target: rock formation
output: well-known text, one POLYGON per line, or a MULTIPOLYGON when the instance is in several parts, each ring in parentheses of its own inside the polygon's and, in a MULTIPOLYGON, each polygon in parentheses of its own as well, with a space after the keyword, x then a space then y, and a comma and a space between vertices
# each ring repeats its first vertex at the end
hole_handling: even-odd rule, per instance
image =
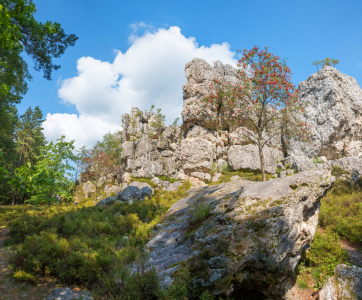
MULTIPOLYGON (((215 62, 213 67, 201 59, 194 59, 186 65, 185 70, 187 81, 183 86, 184 98, 184 103, 182 111, 183 122, 182 126, 173 127, 173 126, 166 127, 162 125, 157 128, 152 125, 157 117, 156 113, 149 111, 143 112, 133 106, 131 113, 122 116, 123 125, 122 140, 122 158, 125 164, 125 171, 135 178, 145 177, 150 178, 163 175, 172 178, 184 180, 186 176, 198 179, 202 181, 211 181, 210 173, 229 169, 233 171, 241 170, 260 171, 259 154, 255 145, 244 145, 240 128, 231 128, 225 131, 216 131, 205 129, 205 120, 214 117, 212 112, 203 109, 199 102, 209 91, 209 86, 213 79, 222 77, 231 82, 236 81, 236 69, 229 65, 224 65, 219 61, 215 62)), ((265 147, 264 152, 266 164, 266 171, 271 174, 275 173, 277 161, 283 159, 283 154, 280 149, 265 147)))
POLYGON ((319 293, 319 300, 338 300, 343 299, 358 300, 362 299, 362 268, 354 266, 348 266, 343 264, 337 266, 334 271, 334 276, 329 278, 319 293))
POLYGON ((313 74, 306 80, 300 83, 298 87, 300 96, 299 98, 306 107, 307 122, 312 125, 312 144, 301 143, 297 141, 291 144, 288 154, 301 155, 306 155, 309 157, 324 156, 328 159, 337 159, 341 157, 362 157, 362 90, 355 79, 340 72, 336 69, 325 65, 318 73, 313 74))
POLYGON ((291 275, 301 256, 312 240, 317 226, 320 200, 336 179, 327 171, 311 171, 297 174, 289 177, 259 183, 236 179, 231 182, 190 191, 189 197, 180 200, 171 207, 162 223, 156 226, 151 239, 146 246, 151 262, 159 273, 164 285, 168 285, 172 280, 173 273, 181 267, 188 267, 191 271, 195 287, 208 289, 215 295, 234 297, 247 291, 257 294, 263 293, 265 299, 284 299, 287 290, 293 283, 291 275))

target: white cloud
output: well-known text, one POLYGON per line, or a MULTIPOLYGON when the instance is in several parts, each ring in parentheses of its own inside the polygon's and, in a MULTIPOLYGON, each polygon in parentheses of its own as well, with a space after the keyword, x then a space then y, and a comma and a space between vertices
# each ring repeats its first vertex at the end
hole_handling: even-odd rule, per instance
POLYGON ((81 115, 79 117, 75 114, 62 114, 58 113, 52 114, 48 113, 46 117, 46 121, 43 123, 44 133, 48 140, 54 141, 64 135, 68 141, 75 140, 75 147, 78 148, 84 145, 92 145, 106 133, 121 130, 121 126, 113 123, 109 123, 101 118, 81 115))
POLYGON ((165 29, 152 30, 152 26, 142 23, 132 24, 131 45, 124 54, 119 50, 113 63, 103 62, 91 57, 81 57, 77 63, 78 76, 62 80, 58 95, 65 104, 74 104, 80 116, 62 114, 48 115, 45 124, 47 139, 58 134, 64 134, 69 138, 78 140, 89 145, 109 131, 114 131, 121 126, 121 114, 129 113, 132 106, 137 106, 143 110, 148 109, 153 103, 156 108, 160 107, 166 116, 166 121, 169 125, 180 113, 183 105, 182 86, 186 79, 184 73, 185 64, 194 58, 202 58, 211 64, 217 60, 236 66, 235 52, 230 51, 229 43, 214 44, 209 47, 199 46, 194 37, 186 38, 178 27, 172 27, 165 29), (146 29, 142 36, 136 36, 139 28, 146 29), (97 130, 93 130, 93 124, 97 124, 97 130))

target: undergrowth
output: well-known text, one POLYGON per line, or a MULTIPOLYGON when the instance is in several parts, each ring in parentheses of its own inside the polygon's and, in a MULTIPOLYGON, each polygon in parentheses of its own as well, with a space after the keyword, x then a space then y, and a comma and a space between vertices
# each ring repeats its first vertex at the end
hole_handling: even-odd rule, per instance
POLYGON ((362 179, 360 178, 355 182, 339 180, 336 181, 333 187, 321 201, 321 209, 319 219, 320 225, 325 228, 336 232, 344 238, 353 243, 362 243, 362 179))
POLYGON ((16 279, 35 283, 42 277, 56 278, 63 285, 75 285, 87 287, 98 298, 105 295, 117 299, 154 299, 158 293, 158 278, 154 270, 148 264, 142 250, 149 237, 151 231, 171 205, 179 199, 186 196, 186 192, 190 187, 190 183, 186 182, 175 192, 156 191, 155 195, 149 199, 131 204, 115 204, 104 207, 96 207, 92 199, 86 199, 80 195, 78 205, 63 203, 52 205, 35 206, 27 205, 7 207, 0 207, 0 222, 11 227, 11 234, 6 244, 12 245, 14 252, 12 259, 13 275, 16 279))

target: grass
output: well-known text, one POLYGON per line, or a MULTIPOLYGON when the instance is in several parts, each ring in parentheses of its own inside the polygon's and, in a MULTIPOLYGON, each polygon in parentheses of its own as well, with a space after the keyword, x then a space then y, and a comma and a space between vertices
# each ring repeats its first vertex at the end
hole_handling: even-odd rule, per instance
POLYGON ((362 180, 360 179, 353 183, 349 181, 337 180, 333 187, 321 201, 321 208, 319 220, 321 226, 336 233, 353 243, 362 243, 362 180))
MULTIPOLYGON (((215 185, 226 182, 230 182, 231 181, 231 177, 237 175, 241 177, 241 179, 244 179, 252 181, 262 181, 262 176, 260 173, 256 172, 252 172, 236 171, 232 172, 228 171, 222 171, 221 173, 222 175, 217 183, 207 183, 210 185, 215 185)), ((265 175, 267 181, 272 178, 275 178, 271 175, 266 173, 265 175)))
POLYGON ((7 244, 12 246, 14 253, 11 260, 13 271, 13 277, 19 280, 35 283, 41 278, 52 278, 65 285, 76 285, 89 288, 98 300, 103 296, 120 299, 154 299, 158 291, 158 278, 154 270, 148 268, 147 259, 142 250, 149 237, 151 231, 171 205, 182 197, 186 196, 186 190, 190 188, 190 183, 186 182, 175 192, 156 191, 155 196, 143 201, 132 204, 115 204, 102 208, 96 207, 92 199, 85 199, 83 194, 77 197, 80 204, 62 203, 54 205, 33 206, 28 205, 0 207, 0 224, 11 226, 11 234, 7 244), (116 284, 114 278, 119 278, 123 284, 116 284), (134 272, 129 271, 135 267, 142 272, 134 272))

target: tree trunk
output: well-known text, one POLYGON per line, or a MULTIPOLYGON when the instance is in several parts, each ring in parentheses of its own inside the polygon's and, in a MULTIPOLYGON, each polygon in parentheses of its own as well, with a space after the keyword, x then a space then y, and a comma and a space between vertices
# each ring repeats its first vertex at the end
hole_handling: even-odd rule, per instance
POLYGON ((262 180, 265 181, 266 181, 265 170, 264 161, 263 150, 260 146, 259 148, 259 152, 260 158, 261 168, 262 180))
POLYGON ((96 180, 95 189, 95 198, 94 202, 98 201, 97 200, 97 188, 98 190, 97 186, 97 182, 96 180))

